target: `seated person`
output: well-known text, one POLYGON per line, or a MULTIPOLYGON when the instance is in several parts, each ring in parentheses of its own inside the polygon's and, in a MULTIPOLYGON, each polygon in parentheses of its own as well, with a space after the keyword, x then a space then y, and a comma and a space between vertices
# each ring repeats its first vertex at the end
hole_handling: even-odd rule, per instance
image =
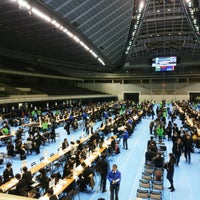
POLYGON ((50 187, 47 191, 47 195, 49 198, 49 200, 58 200, 58 198, 54 193, 53 189, 51 188, 50 187))
POLYGON ((10 129, 8 125, 6 125, 8 124, 4 125, 2 129, 2 133, 5 135, 9 135, 10 133, 10 129))
POLYGON ((163 158, 161 153, 158 152, 156 156, 152 158, 152 160, 154 164, 155 167, 159 168, 163 168, 164 164, 164 158, 163 158))
POLYGON ((156 145, 152 143, 152 144, 149 145, 147 150, 150 151, 156 152, 157 154, 158 150, 156 145))
POLYGON ((68 160, 65 164, 63 171, 63 176, 62 177, 63 179, 67 177, 68 177, 68 178, 72 176, 73 172, 72 168, 70 168, 70 166, 68 162, 68 160))
POLYGON ((20 127, 19 127, 20 128, 17 130, 15 135, 17 136, 15 137, 21 139, 22 138, 22 134, 24 130, 20 127))
POLYGON ((156 143, 153 136, 151 136, 149 141, 148 139, 147 146, 147 150, 151 145, 155 145, 156 147, 156 143))
POLYGON ((33 145, 32 141, 28 140, 30 141, 26 141, 24 144, 24 146, 27 152, 27 154, 32 154, 33 145))
POLYGON ((46 190, 44 191, 47 191, 49 187, 49 178, 46 174, 46 170, 45 169, 41 169, 39 170, 40 174, 41 175, 37 176, 37 180, 38 180, 42 188, 46 190))
POLYGON ((0 165, 3 165, 4 161, 4 153, 0 153, 0 165))
POLYGON ((148 160, 149 161, 152 162, 152 158, 156 156, 158 154, 156 152, 149 150, 145 153, 145 162, 146 164, 148 160))
POLYGON ((38 199, 40 195, 39 194, 37 191, 38 190, 33 189, 31 190, 27 193, 27 197, 30 198, 34 198, 38 199))
POLYGON ((26 158, 26 152, 24 146, 25 145, 21 145, 21 147, 19 151, 20 156, 20 160, 25 160, 26 158))
POLYGON ((15 155, 14 146, 12 143, 13 142, 9 140, 6 148, 7 148, 7 154, 8 156, 12 156, 13 157, 15 155))
POLYGON ((98 145, 97 146, 97 142, 95 138, 94 140, 90 141, 89 144, 89 151, 94 152, 98 145))
POLYGON ((26 180, 24 179, 22 179, 21 173, 20 175, 19 173, 15 175, 15 177, 18 181, 17 185, 16 185, 15 189, 9 191, 10 194, 13 194, 23 196, 27 196, 26 187, 26 180))
POLYGON ((90 167, 86 166, 85 162, 82 162, 81 165, 83 169, 83 171, 81 175, 79 177, 78 183, 81 191, 82 190, 83 190, 87 188, 87 185, 89 185, 93 190, 94 186, 94 178, 93 180, 94 173, 92 169, 90 167))
POLYGON ((78 129, 78 119, 77 121, 76 117, 72 123, 72 127, 74 131, 78 129))
POLYGON ((99 148, 102 148, 104 143, 104 137, 101 137, 99 143, 99 148))
POLYGON ((3 175, 4 180, 3 183, 5 183, 9 181, 10 181, 10 179, 14 177, 12 166, 12 165, 9 161, 6 165, 6 169, 4 170, 3 175))

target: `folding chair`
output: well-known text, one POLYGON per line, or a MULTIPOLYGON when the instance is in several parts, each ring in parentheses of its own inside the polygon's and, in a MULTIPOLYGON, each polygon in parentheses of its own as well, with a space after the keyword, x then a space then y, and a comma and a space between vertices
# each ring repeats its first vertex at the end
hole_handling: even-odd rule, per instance
POLYGON ((151 176, 154 172, 154 168, 148 168, 150 169, 146 168, 144 169, 144 173, 151 174, 151 176))
POLYGON ((161 181, 152 181, 152 189, 154 190, 158 190, 163 191, 164 189, 163 182, 161 181))
POLYGON ((150 181, 141 179, 139 181, 139 186, 142 190, 142 188, 150 189, 151 187, 150 181))
POLYGON ((149 196, 149 200, 162 200, 162 193, 159 191, 157 191, 151 190, 149 196))
POLYGON ((32 162, 31 165, 31 167, 34 167, 36 164, 36 162, 32 162))
POLYGON ((44 157, 41 157, 40 160, 41 163, 44 159, 44 157))
POLYGON ((152 174, 143 172, 142 175, 142 179, 147 180, 152 180, 152 174))
POLYGON ((137 195, 136 193, 137 198, 148 199, 149 197, 149 191, 147 190, 137 189, 137 195))
POLYGON ((162 156, 166 156, 167 152, 167 147, 164 145, 160 145, 158 151, 164 155, 162 156))

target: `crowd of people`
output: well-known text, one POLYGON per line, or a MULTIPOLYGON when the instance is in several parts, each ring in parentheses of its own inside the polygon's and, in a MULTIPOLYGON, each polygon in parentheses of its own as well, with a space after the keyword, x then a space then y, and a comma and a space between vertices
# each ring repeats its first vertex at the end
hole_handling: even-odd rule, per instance
MULTIPOLYGON (((144 106, 150 104, 149 102, 142 105, 135 104, 132 101, 120 102, 117 103, 105 102, 99 105, 94 105, 90 107, 78 108, 72 108, 71 111, 62 110, 54 112, 52 111, 44 114, 36 111, 31 113, 31 116, 28 124, 28 135, 25 140, 23 137, 24 131, 21 124, 15 134, 15 140, 13 141, 9 140, 5 141, 7 148, 7 154, 12 157, 19 153, 21 160, 26 159, 26 156, 33 153, 40 154, 40 146, 45 144, 45 142, 54 142, 54 140, 49 140, 49 134, 55 133, 57 127, 61 125, 66 131, 67 135, 70 135, 71 128, 75 132, 79 126, 83 129, 86 135, 90 135, 89 140, 83 144, 79 140, 68 142, 67 137, 62 141, 62 150, 66 149, 69 145, 71 150, 67 153, 64 166, 60 173, 56 173, 55 177, 63 178, 72 176, 73 172, 75 166, 81 165, 83 169, 83 173, 79 176, 77 182, 81 190, 86 190, 88 183, 92 189, 95 186, 92 183, 94 172, 96 172, 96 168, 91 168, 85 165, 84 161, 87 157, 89 153, 93 152, 98 148, 102 148, 105 139, 112 133, 115 137, 111 138, 111 144, 103 155, 106 155, 95 161, 98 167, 100 160, 107 162, 106 159, 107 154, 111 154, 116 152, 116 142, 115 138, 118 140, 123 139, 123 145, 124 149, 128 149, 128 139, 133 132, 136 125, 142 118, 142 114, 139 114, 144 106), (100 120, 103 124, 97 130, 93 130, 93 124, 100 120)), ((50 177, 49 178, 47 170, 43 169, 39 171, 40 175, 37 177, 45 193, 48 193, 50 177)), ((101 191, 106 192, 106 180, 108 171, 103 171, 99 172, 102 178, 101 182, 102 184, 101 191)), ((24 176, 19 176, 18 172, 15 176, 12 172, 8 180, 4 180, 3 183, 7 182, 14 177, 23 185, 24 181, 24 176)), ((27 187, 26 186, 25 191, 19 193, 19 191, 10 191, 11 193, 26 196, 30 193, 34 193, 31 188, 27 187)), ((11 125, 7 119, 4 119, 2 124, 6 124, 10 130, 11 125)), ((13 165, 8 162, 8 170, 13 165)))
MULTIPOLYGON (((174 121, 179 115, 182 120, 184 115, 175 106, 170 110, 163 101, 156 109, 156 115, 153 111, 154 106, 152 102, 146 101, 140 104, 134 104, 132 101, 113 103, 106 102, 86 107, 78 107, 65 110, 50 111, 44 114, 35 112, 30 115, 31 122, 36 126, 30 126, 25 143, 22 135, 24 131, 20 125, 16 133, 15 139, 13 142, 9 140, 5 141, 7 146, 7 154, 12 157, 19 153, 21 160, 26 159, 26 156, 33 153, 40 154, 40 146, 46 143, 56 142, 56 128, 62 125, 66 132, 66 136, 69 136, 72 129, 75 132, 78 128, 82 128, 86 135, 92 135, 87 142, 81 144, 80 140, 68 142, 67 137, 62 141, 62 151, 70 146, 71 150, 66 155, 65 163, 61 173, 54 174, 54 178, 58 179, 60 178, 71 177, 75 166, 81 165, 84 170, 78 178, 78 185, 83 192, 89 186, 94 189, 94 173, 99 173, 101 177, 101 192, 107 192, 106 185, 107 178, 110 182, 110 187, 111 199, 118 199, 118 194, 121 175, 119 171, 116 180, 113 177, 114 172, 117 171, 117 165, 113 165, 113 169, 109 172, 108 167, 108 162, 105 157, 112 152, 116 153, 117 140, 122 139, 123 148, 128 150, 128 138, 133 134, 136 124, 143 118, 150 117, 152 121, 150 123, 150 135, 152 136, 148 142, 145 158, 146 162, 150 160, 158 167, 162 166, 166 168, 168 173, 167 177, 170 183, 170 188, 172 192, 175 190, 173 182, 174 165, 178 166, 180 158, 183 152, 188 163, 191 163, 191 154, 194 144, 193 136, 195 133, 193 128, 185 128, 185 118, 183 126, 180 129, 174 121), (94 152, 98 148, 103 147, 104 139, 109 136, 111 132, 117 137, 112 138, 111 144, 101 157, 95 161, 95 166, 90 167, 83 161, 88 157, 88 153, 94 152), (165 139, 173 142, 172 153, 168 162, 164 164, 161 154, 159 154, 154 138, 156 138, 160 143, 165 139), (98 121, 102 121, 101 126, 95 131, 92 126, 98 121)), ((50 178, 47 171, 42 169, 38 178, 45 193, 49 193, 49 197, 53 195, 49 187, 50 178)), ((25 182, 24 177, 20 174, 13 175, 11 163, 7 163, 3 183, 5 183, 14 177, 19 181, 22 186, 25 182), (9 171, 9 176, 6 176, 6 171, 9 171)), ((25 187, 25 191, 11 191, 11 193, 26 196, 33 194, 39 195, 29 187, 25 187)), ((9 135, 10 125, 8 120, 4 120, 2 126, 7 127, 9 135)), ((74 189, 72 184, 71 189, 74 189)))

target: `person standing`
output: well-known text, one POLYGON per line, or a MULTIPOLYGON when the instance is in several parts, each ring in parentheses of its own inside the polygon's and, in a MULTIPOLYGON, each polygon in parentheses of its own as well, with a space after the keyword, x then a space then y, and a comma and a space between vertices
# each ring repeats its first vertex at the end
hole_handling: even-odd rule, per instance
POLYGON ((174 155, 172 154, 174 153, 169 153, 169 160, 168 162, 164 164, 164 167, 167 171, 167 179, 168 179, 170 183, 170 187, 167 189, 171 189, 171 192, 174 192, 175 190, 173 182, 174 170, 175 161, 176 159, 174 155))
POLYGON ((128 148, 128 141, 127 143, 129 135, 126 127, 124 128, 123 137, 123 148, 127 150, 128 148))
POLYGON ((186 161, 186 162, 190 163, 191 162, 191 158, 192 144, 192 140, 190 135, 188 134, 186 134, 186 137, 184 141, 184 153, 186 161))
POLYGON ((108 171, 109 165, 106 159, 106 155, 104 155, 106 154, 102 155, 100 159, 97 161, 96 168, 97 172, 99 172, 101 177, 100 187, 103 193, 107 191, 106 188, 106 184, 108 171))
POLYGON ((23 178, 26 182, 26 186, 28 191, 32 190, 31 189, 31 185, 35 182, 32 180, 32 174, 30 170, 28 170, 28 169, 25 165, 22 169, 23 173, 22 176, 22 180, 23 178))
POLYGON ((117 165, 115 164, 113 164, 112 169, 108 174, 108 179, 110 183, 110 200, 114 200, 114 196, 115 196, 115 200, 118 200, 118 196, 120 184, 121 178, 121 172, 117 169, 117 165))
POLYGON ((149 125, 150 134, 152 135, 153 134, 154 122, 155 124, 154 120, 152 120, 149 125))
POLYGON ((180 158, 182 151, 182 142, 180 138, 178 138, 176 142, 174 142, 172 147, 172 151, 175 156, 176 160, 176 166, 180 165, 179 164, 180 158))
POLYGON ((156 128, 156 133, 158 137, 159 141, 161 141, 161 143, 164 135, 164 131, 163 127, 159 124, 156 128))

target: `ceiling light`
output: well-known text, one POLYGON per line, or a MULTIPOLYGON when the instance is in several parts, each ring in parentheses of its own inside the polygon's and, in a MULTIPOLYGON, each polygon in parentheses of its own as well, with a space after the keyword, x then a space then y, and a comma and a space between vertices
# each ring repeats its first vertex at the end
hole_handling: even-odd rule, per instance
POLYGON ((60 26, 59 29, 62 30, 65 28, 62 26, 60 26))
POLYGON ((101 58, 98 58, 98 60, 101 64, 105 66, 105 64, 101 58))
POLYGON ((81 42, 80 38, 71 32, 66 28, 60 24, 55 20, 50 17, 38 9, 34 7, 30 7, 32 6, 25 0, 11 0, 9 1, 16 2, 17 2, 20 8, 24 8, 28 10, 28 12, 32 13, 36 15, 42 19, 50 23, 56 27, 58 28, 65 33, 70 37, 72 38, 78 43, 85 49, 91 53, 94 57, 98 59, 99 63, 100 61, 102 65, 106 65, 105 64, 102 59, 98 58, 98 55, 92 50, 82 41, 81 42))
POLYGON ((97 58, 97 54, 92 50, 90 48, 89 52, 96 58, 97 58))
POLYGON ((31 9, 30 3, 29 5, 26 1, 22 0, 18 0, 18 3, 20 8, 24 8, 28 10, 31 9))
POLYGON ((66 29, 65 33, 70 37, 72 37, 73 39, 74 34, 73 34, 69 31, 66 29))
POLYGON ((80 39, 76 36, 73 37, 73 38, 76 42, 80 43, 80 39))
POLYGON ((82 46, 88 51, 91 49, 84 43, 85 42, 80 41, 81 46, 82 46))
POLYGON ((139 11, 141 11, 142 10, 144 6, 144 2, 142 1, 139 6, 139 11))
POLYGON ((35 14, 39 17, 43 19, 48 22, 52 21, 51 20, 51 18, 47 15, 42 12, 36 8, 33 7, 31 11, 31 12, 35 14))

